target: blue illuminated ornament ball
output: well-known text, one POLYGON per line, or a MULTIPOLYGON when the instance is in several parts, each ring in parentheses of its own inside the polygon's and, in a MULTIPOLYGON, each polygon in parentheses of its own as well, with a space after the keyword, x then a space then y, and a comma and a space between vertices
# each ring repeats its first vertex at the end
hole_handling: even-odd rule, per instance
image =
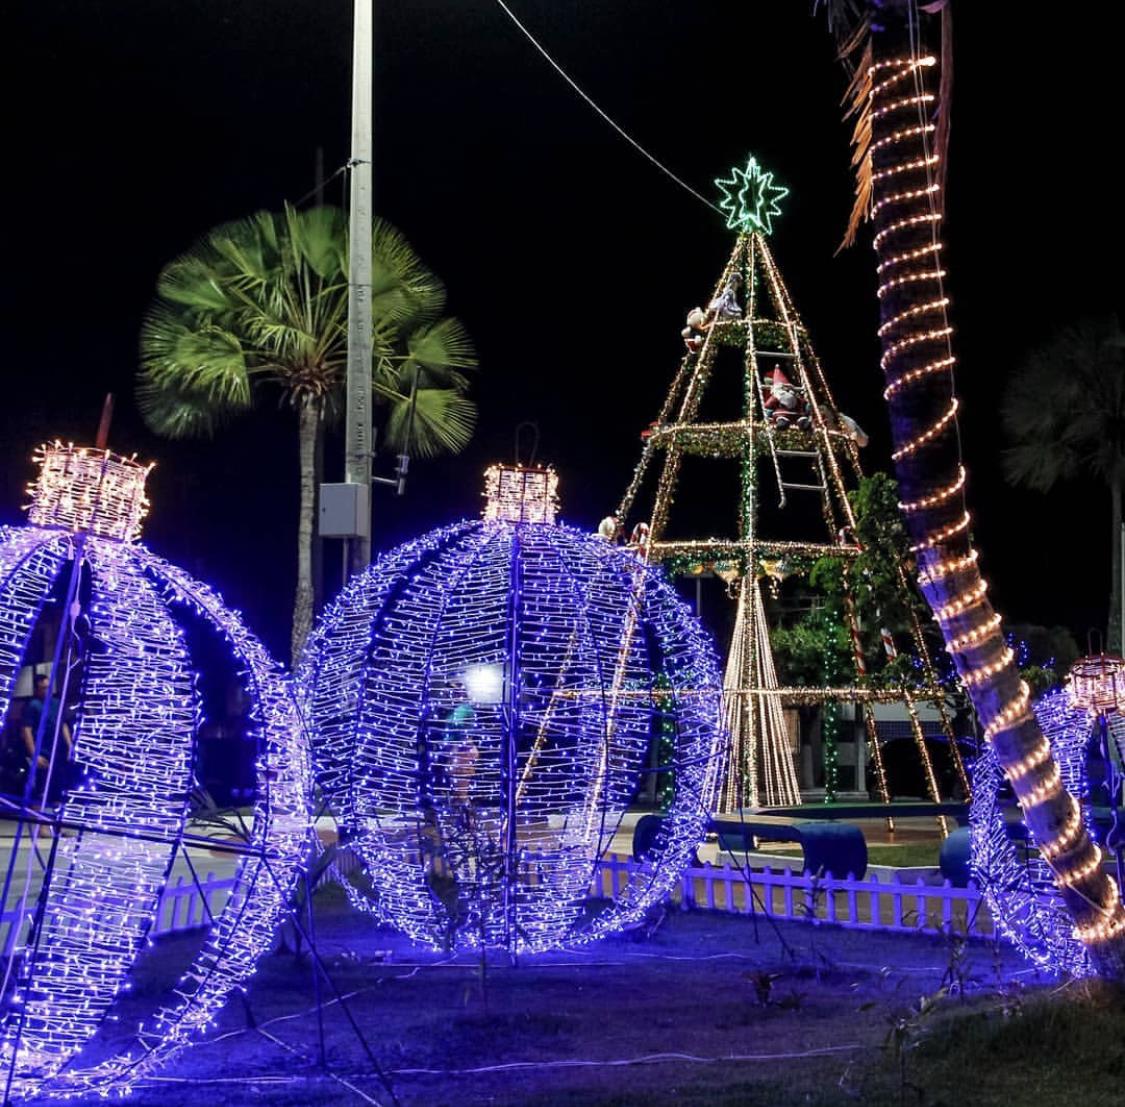
POLYGON ((138 544, 148 468, 108 452, 55 444, 42 450, 40 476, 31 489, 30 526, 0 529, 0 719, 8 713, 40 616, 58 623, 52 688, 73 728, 70 743, 57 738, 58 712, 36 734, 41 759, 31 758, 26 783, 5 798, 0 813, 9 823, 3 878, 3 1009, 0 1015, 0 1076, 6 1099, 121 1092, 153 1072, 213 1019, 233 989, 245 985, 271 941, 298 879, 309 834, 307 749, 292 688, 256 638, 211 590, 138 544), (196 669, 198 636, 204 629, 230 651, 249 703, 248 736, 256 740, 256 801, 236 818, 220 827, 195 819, 196 747, 203 716, 196 669), (154 932, 169 877, 218 866, 225 857, 225 885, 211 890, 206 911, 199 910, 200 939, 186 955, 182 974, 131 1028, 120 1009, 138 957, 154 932))
POLYGON ((325 615, 310 641, 301 673, 320 783, 346 840, 365 866, 375 892, 371 909, 414 939, 434 947, 539 950, 606 935, 638 918, 668 892, 700 841, 713 801, 721 759, 720 680, 717 658, 704 630, 660 573, 635 552, 553 521, 553 485, 537 479, 546 470, 494 471, 486 518, 439 529, 390 552, 352 582, 325 615), (668 806, 648 864, 621 882, 612 905, 594 895, 599 862, 613 849, 630 807, 664 793, 668 806))

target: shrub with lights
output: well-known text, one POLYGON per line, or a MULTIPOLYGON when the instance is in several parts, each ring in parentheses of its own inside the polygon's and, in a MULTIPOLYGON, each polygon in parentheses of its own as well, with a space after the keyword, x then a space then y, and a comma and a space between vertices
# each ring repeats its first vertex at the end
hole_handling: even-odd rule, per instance
POLYGON ((634 552, 555 522, 555 476, 550 470, 498 466, 488 472, 485 518, 438 529, 387 554, 350 585, 326 613, 308 647, 301 672, 320 782, 348 842, 371 876, 375 900, 353 897, 414 939, 434 947, 534 951, 603 936, 639 918, 667 893, 699 842, 714 798, 721 755, 720 678, 713 648, 702 628, 665 579, 634 552), (612 906, 591 897, 596 873, 632 801, 655 780, 675 780, 648 866, 620 888, 612 906))
POLYGON ((0 718, 7 714, 37 621, 49 607, 60 616, 52 679, 74 729, 71 743, 58 741, 64 713, 40 723, 22 795, 5 797, 0 813, 14 823, 3 886, 3 912, 9 926, 0 1035, 0 1076, 6 1100, 120 1092, 149 1075, 211 1021, 233 989, 244 986, 267 947, 298 879, 308 839, 308 769, 302 727, 290 686, 262 646, 213 591, 139 545, 148 467, 107 451, 54 444, 40 451, 41 472, 31 490, 30 525, 0 530, 0 718), (258 744, 256 801, 231 826, 210 826, 192 818, 195 750, 202 715, 190 627, 199 625, 226 641, 250 702, 249 727, 258 744), (183 974, 163 997, 156 995, 131 1035, 121 1003, 156 920, 166 882, 174 869, 194 871, 218 852, 236 861, 228 898, 209 897, 206 933, 186 956, 183 974))

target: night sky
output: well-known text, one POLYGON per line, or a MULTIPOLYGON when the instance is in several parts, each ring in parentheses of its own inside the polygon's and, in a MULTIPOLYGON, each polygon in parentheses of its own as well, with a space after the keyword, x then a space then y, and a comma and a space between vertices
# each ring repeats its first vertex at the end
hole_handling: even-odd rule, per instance
MULTIPOLYGON (((268 404, 212 441, 168 443, 145 430, 132 402, 138 328, 161 266, 215 224, 302 197, 312 189, 317 146, 330 173, 348 157, 351 5, 347 0, 36 0, 8 7, 4 398, 0 413, 0 519, 17 520, 32 447, 51 435, 91 440, 104 392, 119 396, 112 445, 156 459, 148 540, 155 549, 217 584, 284 657, 295 559, 296 420, 268 404)), ((660 175, 583 104, 523 39, 492 0, 376 0, 375 208, 404 232, 449 288, 449 310, 464 320, 480 351, 478 437, 461 458, 415 465, 406 499, 376 493, 378 547, 478 510, 480 473, 487 461, 511 457, 516 423, 538 421, 542 458, 560 469, 566 517, 590 527, 616 504, 682 352, 679 332, 687 309, 706 298, 730 250, 730 237, 715 214, 660 175)), ((1069 624, 1079 634, 1104 618, 1109 572, 1108 493, 1077 483, 1047 497, 1007 489, 1000 478, 997 406, 1006 374, 1055 327, 1122 307, 1119 143, 1115 80, 1117 40, 1089 19, 1021 18, 1009 4, 957 5, 955 96, 947 231, 963 405, 962 431, 978 540, 999 608, 1012 620, 1069 624)), ((870 231, 852 251, 833 257, 850 208, 849 150, 838 107, 845 83, 823 24, 805 0, 512 0, 513 7, 582 86, 641 143, 708 196, 712 179, 752 152, 792 191, 773 239, 775 254, 841 403, 871 433, 867 469, 890 467, 880 383, 870 231)), ((724 521, 734 509, 705 485, 694 490, 724 521)), ((340 478, 340 443, 331 443, 329 478, 340 478)), ((339 177, 326 198, 344 199, 339 177)))

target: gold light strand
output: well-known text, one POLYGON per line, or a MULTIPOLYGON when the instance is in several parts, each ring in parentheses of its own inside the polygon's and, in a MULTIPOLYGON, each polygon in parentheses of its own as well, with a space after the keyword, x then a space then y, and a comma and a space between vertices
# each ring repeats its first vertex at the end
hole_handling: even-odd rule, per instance
POLYGON ((940 253, 943 248, 943 242, 934 242, 890 257, 879 263, 876 269, 877 274, 881 274, 890 268, 907 262, 914 261, 932 254, 940 253))
POLYGON ((955 418, 959 407, 959 398, 954 397, 946 411, 931 427, 906 443, 892 454, 893 460, 897 462, 912 454, 938 437, 955 418))
POLYGON ((906 162, 872 173, 872 180, 876 181, 886 179, 904 173, 936 165, 940 160, 939 155, 933 154, 906 162))
POLYGON ((949 500, 962 491, 966 482, 966 470, 962 464, 958 469, 958 475, 955 481, 930 495, 912 502, 905 502, 899 501, 898 508, 905 514, 910 514, 937 506, 949 500))
POLYGON ((971 549, 967 555, 940 560, 929 565, 919 573, 919 583, 923 587, 933 584, 946 577, 972 569, 978 561, 979 555, 977 549, 971 549))
MULTIPOLYGON (((880 363, 884 373, 888 370, 892 360, 902 352, 916 345, 949 337, 952 333, 952 328, 947 326, 940 328, 933 328, 927 331, 915 333, 890 344, 881 356, 880 363)), ((909 278, 902 278, 898 283, 906 283, 909 278)), ((932 274, 926 274, 927 278, 932 274)))
POLYGON ((936 268, 911 273, 895 278, 884 281, 877 289, 877 296, 880 300, 893 289, 906 285, 931 280, 940 281, 948 275, 946 270, 936 268))
POLYGON ((968 530, 971 524, 970 514, 966 510, 961 518, 936 531, 931 532, 923 542, 915 544, 910 547, 912 553, 918 553, 935 547, 968 530))
POLYGON ((974 666, 962 674, 962 680, 969 687, 976 687, 984 683, 997 675, 1011 664, 1015 658, 1014 651, 1009 647, 1005 646, 1000 656, 994 661, 987 664, 974 666))
POLYGON ((1055 870, 1058 883, 1070 886, 1083 880, 1097 872, 1101 866, 1103 855, 1101 848, 1095 843, 1092 848, 1092 856, 1084 863, 1080 864, 1069 870, 1055 870))
POLYGON ((908 308, 884 322, 878 329, 878 334, 880 338, 909 319, 922 315, 938 312, 944 312, 950 302, 948 298, 945 297, 908 308))
POLYGON ((1061 775, 1057 764, 1051 764, 1044 779, 1036 786, 1027 791, 1017 793, 1019 803, 1022 810, 1026 811, 1041 804, 1057 795, 1061 788, 1061 775))
MULTIPOLYGON (((1106 942, 1119 936, 1125 931, 1125 914, 1115 913, 1109 921, 1097 923, 1075 928, 1075 935, 1086 944, 1098 944, 1106 942)), ((1115 912, 1120 900, 1114 899, 1109 906, 1099 908, 1103 913, 1108 914, 1115 912)))
POLYGON ((1075 845, 1080 838, 1084 830, 1084 825, 1079 807, 1072 797, 1068 796, 1070 803, 1070 812, 1055 838, 1039 845, 1040 853, 1048 863, 1075 845))
POLYGON ((1002 730, 1013 728, 1028 721, 1030 717, 1030 689, 1026 682, 1020 681, 1018 694, 1004 706, 987 725, 984 731, 984 737, 986 741, 990 741, 1002 730))
POLYGON ((994 612, 984 623, 954 638, 947 643, 946 648, 951 654, 965 651, 981 644, 996 631, 1001 627, 1001 616, 994 612))
POLYGON ((895 378, 884 390, 884 399, 888 400, 898 393, 902 388, 923 378, 950 369, 956 362, 956 358, 952 355, 910 370, 895 378))
POLYGON ((872 112, 872 118, 879 118, 895 111, 925 103, 932 103, 936 97, 930 93, 922 93, 893 101, 872 112))
POLYGON ((941 187, 935 183, 918 189, 908 190, 881 198, 873 207, 872 211, 874 215, 886 207, 920 198, 932 194, 936 194, 941 187))
POLYGON ((877 250, 884 238, 900 231, 926 223, 939 224, 942 216, 937 212, 931 212, 905 218, 891 224, 875 235, 873 243, 877 250))
POLYGON ((910 138, 928 134, 936 130, 936 124, 928 123, 904 128, 872 143, 870 149, 873 151, 902 142, 910 138))
POLYGON ((1042 736, 1040 741, 1028 755, 1005 768, 1006 773, 1013 786, 1033 771, 1049 761, 1052 755, 1052 751, 1049 741, 1042 736))

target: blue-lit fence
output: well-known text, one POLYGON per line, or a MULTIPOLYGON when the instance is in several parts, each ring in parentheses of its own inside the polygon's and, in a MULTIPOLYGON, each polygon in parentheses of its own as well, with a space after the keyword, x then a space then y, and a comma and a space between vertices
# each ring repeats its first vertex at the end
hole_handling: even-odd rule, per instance
MULTIPOLYGON (((998 933, 980 891, 972 883, 966 888, 955 888, 947 882, 937 885, 872 874, 862 880, 823 878, 786 870, 758 869, 747 871, 727 863, 721 866, 706 864, 684 871, 673 897, 682 907, 744 915, 755 911, 779 919, 836 925, 853 929, 932 934, 955 933, 993 939, 998 933)), ((152 933, 155 937, 205 926, 212 914, 218 915, 235 884, 234 877, 217 878, 210 872, 197 884, 192 878, 180 876, 164 890, 152 933)), ((625 856, 612 854, 601 862, 593 892, 611 899, 631 878, 642 875, 646 866, 625 856)), ((18 916, 14 909, 0 917, 4 956, 10 954, 16 938, 12 923, 18 916)), ((343 850, 332 875, 343 875, 353 867, 343 850)))
MULTIPOLYGON (((770 868, 746 870, 728 863, 718 866, 707 863, 684 871, 674 898, 684 907, 746 915, 755 911, 779 919, 836 925, 855 929, 938 934, 956 933, 981 938, 995 938, 997 931, 980 890, 972 883, 966 888, 954 888, 948 881, 938 885, 870 874, 863 880, 823 877, 770 868)), ((595 892, 610 898, 645 866, 625 856, 611 855, 601 863, 595 892)))

